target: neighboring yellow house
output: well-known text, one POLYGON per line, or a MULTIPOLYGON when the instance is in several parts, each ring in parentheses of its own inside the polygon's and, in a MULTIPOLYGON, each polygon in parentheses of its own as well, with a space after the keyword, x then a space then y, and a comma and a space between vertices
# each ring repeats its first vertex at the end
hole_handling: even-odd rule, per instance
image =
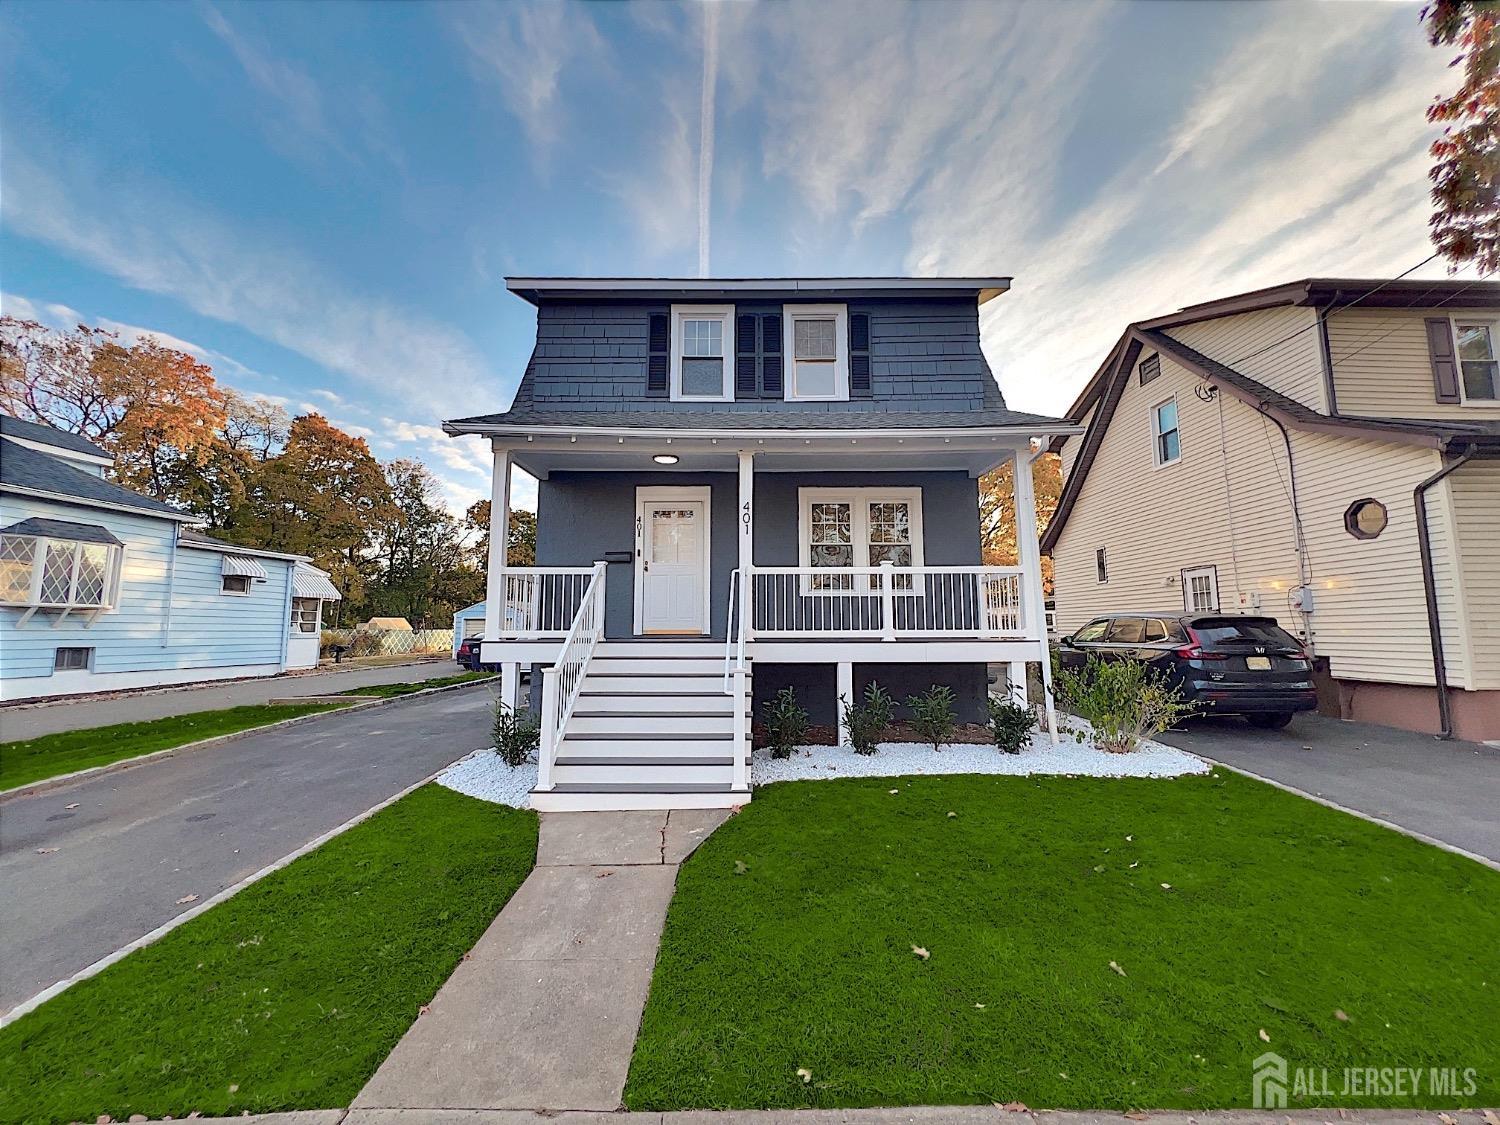
POLYGON ((1203 304, 1129 326, 1067 415, 1088 432, 1052 444, 1062 457, 1066 486, 1042 546, 1054 559, 1058 628, 1066 634, 1105 610, 1267 612, 1304 640, 1320 668, 1325 709, 1344 717, 1478 740, 1500 737, 1500 283, 1310 279, 1203 304))

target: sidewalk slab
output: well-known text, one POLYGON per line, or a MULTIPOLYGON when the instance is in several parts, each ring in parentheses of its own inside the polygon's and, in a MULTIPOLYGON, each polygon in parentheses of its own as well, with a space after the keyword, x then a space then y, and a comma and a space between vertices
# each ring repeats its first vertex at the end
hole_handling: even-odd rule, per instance
POLYGON ((735 813, 731 809, 682 809, 669 812, 666 826, 663 849, 663 861, 668 864, 681 864, 715 830, 735 813))
MULTIPOLYGON (((510 1110, 420 1110, 354 1109, 342 1125, 1003 1125, 1141 1125, 1142 1120, 1161 1125, 1347 1125, 1445 1125, 1437 1110, 1261 1110, 1155 1111, 1128 1117, 1116 1111, 1008 1111, 990 1105, 851 1108, 835 1110, 693 1111, 603 1114, 591 1112, 544 1113, 510 1110)), ((1481 1110, 1450 1110, 1444 1115, 1462 1125, 1487 1125, 1481 1110)))
POLYGON ((522 885, 474 949, 471 960, 566 961, 598 959, 631 959, 653 961, 667 908, 674 890, 676 867, 659 865, 611 867, 538 867, 522 885))
POLYGON ((537 863, 538 867, 561 865, 608 865, 663 864, 663 839, 668 815, 666 811, 628 811, 624 812, 595 812, 549 813, 542 816, 537 863))

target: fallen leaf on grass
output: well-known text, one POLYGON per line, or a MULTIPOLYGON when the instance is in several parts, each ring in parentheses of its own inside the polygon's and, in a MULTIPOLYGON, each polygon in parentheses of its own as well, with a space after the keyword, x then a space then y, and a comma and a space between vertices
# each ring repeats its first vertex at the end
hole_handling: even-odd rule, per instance
POLYGON ((1138 867, 1140 861, 1135 861, 1128 865, 1131 870, 1138 867))
POLYGON ((175 904, 181 905, 196 902, 199 896, 195 894, 188 894, 176 900, 175 904))
POLYGON ((1272 1040, 1266 1030, 1262 1028, 1258 1033, 1259 1038, 1265 1042, 1269 1043, 1272 1040))
POLYGON ((982 1003, 977 1003, 973 1004, 975 1009, 983 1010, 986 1006, 982 1003))
POLYGON ((1097 865, 1092 869, 1096 873, 1103 873, 1106 869, 1104 865, 1097 865))
POLYGON ((1349 1020, 1349 1016, 1341 1009, 1335 1009, 1333 1013, 1335 1019, 1341 1022, 1346 1022, 1349 1020))
POLYGON ((926 960, 930 958, 930 954, 928 950, 920 946, 912 945, 912 953, 921 959, 926 960))
POLYGON ((895 795, 899 794, 899 789, 891 789, 888 794, 895 795))
POLYGON ((423 1004, 419 1007, 418 1016, 419 1018, 429 1013, 430 1005, 423 1004))
POLYGON ((1115 961, 1111 960, 1109 963, 1109 968, 1119 975, 1123 977, 1127 975, 1124 969, 1115 961))
POLYGON ((54 853, 59 849, 55 847, 50 848, 44 848, 36 849, 36 854, 42 855, 54 853))
POLYGON ((1127 835, 1124 839, 1128 842, 1133 842, 1133 835, 1127 835))
POLYGON ((228 1093, 234 1093, 238 1092, 239 1088, 239 1084, 235 1083, 228 1086, 228 1093))
POLYGON ((1160 884, 1161 888, 1165 890, 1171 890, 1172 888, 1171 884, 1165 882, 1160 884))
POLYGON ((956 811, 950 811, 946 814, 948 818, 956 818, 957 814, 956 811))
POLYGON ((1001 1103, 995 1102, 993 1107, 1006 1112, 1014 1112, 1023 1113, 1029 1111, 1027 1106, 1021 1102, 1013 1102, 1001 1103))
POLYGON ((738 875, 746 874, 749 870, 747 865, 742 860, 734 860, 734 873, 738 875))
POLYGON ((805 1068, 797 1068, 796 1075, 801 1079, 804 1084, 810 1084, 812 1077, 811 1071, 805 1068))

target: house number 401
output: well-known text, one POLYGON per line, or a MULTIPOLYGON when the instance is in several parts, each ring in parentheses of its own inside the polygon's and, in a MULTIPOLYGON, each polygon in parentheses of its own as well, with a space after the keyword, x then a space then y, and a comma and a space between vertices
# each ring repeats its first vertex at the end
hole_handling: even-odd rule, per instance
POLYGON ((742 506, 741 520, 743 532, 748 535, 751 525, 751 503, 747 499, 742 506))

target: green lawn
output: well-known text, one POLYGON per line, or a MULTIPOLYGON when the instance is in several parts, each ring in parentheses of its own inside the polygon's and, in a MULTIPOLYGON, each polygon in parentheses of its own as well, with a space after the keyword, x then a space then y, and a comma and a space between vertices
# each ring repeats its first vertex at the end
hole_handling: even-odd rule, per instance
POLYGON ((490 672, 471 672, 423 681, 404 683, 396 683, 349 689, 338 694, 350 696, 370 696, 386 698, 400 696, 428 689, 492 679, 496 676, 490 672))
POLYGON ((536 815, 480 801, 428 785, 327 844, 0 1030, 0 1119, 7 1123, 91 1120, 106 1112, 121 1122, 136 1114, 182 1117, 195 1110, 206 1116, 346 1106, 533 867, 537 835, 536 815))
POLYGON ((1343 1066, 1474 1067, 1479 1085, 1474 1097, 1413 1098, 1404 1104, 1500 1104, 1500 872, 1244 777, 1222 772, 1177 780, 945 777, 784 783, 757 790, 754 801, 703 844, 680 873, 625 1094, 631 1110, 1023 1102, 1034 1107, 1233 1107, 1250 1105, 1252 1060, 1270 1049, 1296 1067, 1329 1067, 1332 1093, 1310 1104, 1378 1104, 1339 1095, 1343 1066))
POLYGON ((216 736, 233 733, 295 717, 336 708, 344 705, 320 703, 316 704, 242 706, 138 722, 53 734, 30 740, 0 743, 0 791, 87 768, 94 767, 216 736))

